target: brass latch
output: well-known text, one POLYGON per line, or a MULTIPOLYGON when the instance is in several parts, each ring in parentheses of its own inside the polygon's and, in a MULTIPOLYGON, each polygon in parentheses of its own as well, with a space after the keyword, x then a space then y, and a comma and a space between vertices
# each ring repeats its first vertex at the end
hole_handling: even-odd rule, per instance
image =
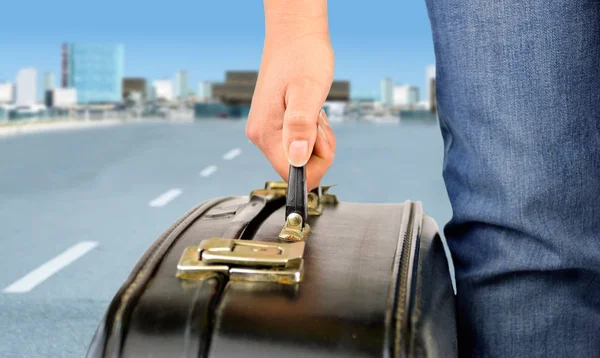
POLYGON ((301 282, 303 273, 303 254, 305 245, 303 241, 288 243, 277 243, 219 238, 212 238, 202 242, 198 245, 186 248, 177 266, 177 277, 185 279, 196 279, 201 278, 208 272, 219 272, 229 276, 230 281, 252 281, 275 282, 289 284, 301 282))
POLYGON ((318 216, 322 215, 323 209, 323 205, 334 205, 339 202, 336 195, 328 193, 329 189, 336 185, 332 185, 330 186, 321 186, 308 193, 308 214, 311 216, 318 216))
POLYGON ((266 181, 264 189, 256 189, 251 191, 250 196, 254 195, 263 196, 282 196, 282 197, 286 196, 287 190, 287 183, 284 181, 266 181))
MULTIPOLYGON (((307 193, 308 205, 308 216, 318 216, 322 215, 323 209, 323 205, 331 205, 339 203, 336 195, 328 193, 328 190, 335 185, 329 186, 321 186, 307 193)), ((250 196, 254 195, 263 196, 286 196, 287 192, 287 183, 284 181, 267 181, 264 189, 256 189, 251 191, 250 196)))
POLYGON ((284 241, 291 242, 304 241, 307 237, 311 230, 310 226, 306 223, 303 223, 302 217, 299 215, 294 213, 289 215, 286 219, 284 226, 281 231, 278 237, 284 241))

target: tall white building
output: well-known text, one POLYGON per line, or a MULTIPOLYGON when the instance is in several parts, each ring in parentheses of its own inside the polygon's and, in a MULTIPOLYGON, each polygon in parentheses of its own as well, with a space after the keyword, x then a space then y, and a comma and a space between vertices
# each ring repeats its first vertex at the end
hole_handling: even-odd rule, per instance
POLYGON ((9 104, 14 102, 14 84, 12 83, 0 83, 0 104, 9 104))
POLYGON ((393 105, 396 107, 405 108, 412 107, 416 106, 419 101, 419 92, 418 88, 413 86, 407 85, 403 85, 394 87, 394 96, 393 105))
POLYGON ((17 75, 16 88, 16 105, 21 106, 32 106, 36 104, 37 100, 37 70, 34 68, 24 68, 19 71, 17 75))
POLYGON ((185 100, 188 96, 188 88, 187 71, 179 71, 176 73, 175 80, 175 95, 177 99, 181 99, 185 100))
POLYGON ((394 87, 393 80, 390 78, 385 78, 381 80, 381 100, 382 104, 386 107, 391 107, 393 104, 393 95, 394 87))
POLYGON ((426 67, 426 91, 424 97, 427 101, 429 107, 435 104, 435 100, 431 97, 435 96, 435 87, 436 73, 436 69, 435 65, 430 65, 426 67))
POLYGON ((75 88, 55 88, 51 90, 52 94, 52 106, 59 108, 69 108, 75 106, 77 103, 77 92, 75 88))
POLYGON ((207 101, 211 99, 212 97, 212 83, 207 81, 201 81, 199 84, 197 97, 198 101, 207 101))
POLYGON ((173 101, 174 97, 174 92, 173 85, 172 81, 168 80, 155 80, 152 85, 153 90, 152 97, 156 100, 173 101))

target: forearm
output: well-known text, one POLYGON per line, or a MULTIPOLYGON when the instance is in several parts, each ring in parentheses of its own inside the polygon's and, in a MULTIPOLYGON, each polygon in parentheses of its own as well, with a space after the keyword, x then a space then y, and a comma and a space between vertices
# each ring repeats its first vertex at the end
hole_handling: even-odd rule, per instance
POLYGON ((277 39, 284 41, 313 34, 321 34, 328 35, 329 30, 328 27, 327 0, 264 0, 265 24, 266 37, 277 39))

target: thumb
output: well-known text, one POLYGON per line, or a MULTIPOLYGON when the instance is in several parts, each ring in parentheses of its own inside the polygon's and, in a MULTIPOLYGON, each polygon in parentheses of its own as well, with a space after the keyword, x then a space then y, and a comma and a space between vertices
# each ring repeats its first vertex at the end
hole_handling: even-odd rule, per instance
POLYGON ((286 95, 286 107, 284 117, 282 133, 282 140, 284 152, 288 160, 289 164, 297 167, 306 165, 311 156, 317 136, 318 115, 325 100, 327 93, 313 85, 301 85, 295 84, 289 86, 286 95))

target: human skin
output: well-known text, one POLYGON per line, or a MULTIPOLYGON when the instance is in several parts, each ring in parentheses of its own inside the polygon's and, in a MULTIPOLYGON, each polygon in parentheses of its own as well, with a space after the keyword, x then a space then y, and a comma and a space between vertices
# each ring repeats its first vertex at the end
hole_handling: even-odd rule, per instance
POLYGON ((246 127, 246 135, 263 153, 278 174, 287 182, 290 165, 306 167, 307 190, 311 190, 318 186, 322 178, 333 162, 336 145, 336 139, 325 114, 321 109, 328 95, 334 74, 334 55, 330 40, 326 0, 264 0, 265 26, 265 37, 259 74, 246 127))

